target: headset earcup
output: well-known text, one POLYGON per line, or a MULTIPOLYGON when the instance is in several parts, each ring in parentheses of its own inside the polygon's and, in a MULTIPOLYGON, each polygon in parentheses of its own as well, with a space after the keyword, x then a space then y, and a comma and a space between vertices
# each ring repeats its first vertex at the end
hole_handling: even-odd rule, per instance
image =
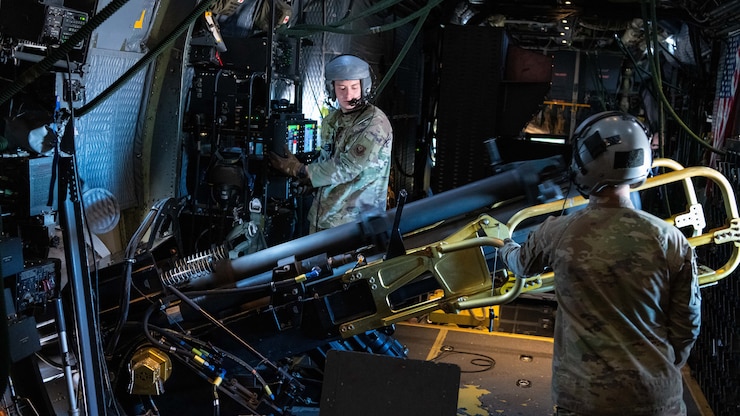
POLYGON ((327 95, 331 101, 336 100, 336 93, 334 87, 334 82, 329 80, 328 80, 326 81, 325 82, 325 87, 327 95))
POLYGON ((579 180, 579 175, 583 175, 585 167, 581 158, 579 146, 583 138, 594 124, 600 120, 613 116, 624 116, 623 112, 615 111, 604 112, 593 114, 588 117, 577 126, 571 138, 572 148, 572 159, 569 172, 571 182, 584 197, 587 197, 589 190, 585 189, 579 180))

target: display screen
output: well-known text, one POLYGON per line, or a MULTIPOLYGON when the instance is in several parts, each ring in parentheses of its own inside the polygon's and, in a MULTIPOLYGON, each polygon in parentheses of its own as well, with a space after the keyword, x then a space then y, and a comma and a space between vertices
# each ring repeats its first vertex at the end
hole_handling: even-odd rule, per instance
POLYGON ((316 134, 316 127, 317 127, 315 123, 306 123, 304 130, 304 147, 303 152, 308 153, 313 152, 318 146, 316 134))
POLYGON ((311 153, 317 148, 316 137, 317 125, 315 121, 303 120, 290 123, 286 125, 286 143, 290 151, 295 154, 304 153, 311 153))
POLYGON ((297 124, 288 124, 286 134, 287 132, 286 142, 291 153, 295 154, 303 151, 302 148, 302 126, 297 124))

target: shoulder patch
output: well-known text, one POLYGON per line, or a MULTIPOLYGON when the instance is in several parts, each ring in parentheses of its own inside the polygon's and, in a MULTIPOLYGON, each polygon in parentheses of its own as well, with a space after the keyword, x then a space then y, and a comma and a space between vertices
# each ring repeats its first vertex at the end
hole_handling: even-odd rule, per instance
POLYGON ((366 148, 365 146, 361 144, 356 144, 352 150, 352 151, 355 156, 359 157, 363 156, 366 150, 366 148))

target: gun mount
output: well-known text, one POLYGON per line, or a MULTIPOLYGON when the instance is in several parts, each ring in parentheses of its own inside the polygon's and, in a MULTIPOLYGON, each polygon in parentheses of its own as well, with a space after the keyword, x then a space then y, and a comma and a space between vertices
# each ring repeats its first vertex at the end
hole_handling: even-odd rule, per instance
MULTIPOLYGON (((507 237, 521 235, 548 215, 565 214, 587 202, 581 196, 538 204, 521 196, 526 185, 520 170, 512 169, 477 183, 406 205, 402 213, 391 211, 359 223, 348 224, 229 260, 221 249, 197 258, 198 278, 173 282, 162 278, 169 275, 163 264, 140 265, 129 284, 140 296, 131 298, 126 312, 112 304, 101 313, 102 334, 107 343, 107 362, 117 377, 113 386, 117 403, 126 410, 148 406, 143 398, 184 394, 176 381, 168 381, 179 367, 188 368, 195 377, 208 382, 214 394, 221 393, 231 397, 230 405, 259 414, 318 414, 323 366, 328 350, 350 350, 404 357, 406 348, 393 338, 393 324, 440 310, 453 314, 462 310, 511 302, 521 295, 552 291, 554 278, 547 273, 522 280, 498 265, 496 248, 507 237), (404 235, 404 254, 385 256, 391 223, 404 235)), ((700 284, 711 285, 733 273, 740 261, 740 219, 733 190, 726 178, 714 169, 696 167, 684 168, 670 160, 658 159, 654 167, 671 171, 649 178, 635 193, 678 184, 684 191, 686 211, 665 218, 688 233, 692 246, 729 244, 728 262, 716 269, 701 265, 700 284), (718 227, 705 231, 709 222, 695 193, 697 177, 713 182, 723 197, 725 214, 718 227)), ((557 166, 565 173, 562 163, 552 159, 534 166, 557 166)), ((137 262, 145 263, 149 253, 138 253, 137 262)))

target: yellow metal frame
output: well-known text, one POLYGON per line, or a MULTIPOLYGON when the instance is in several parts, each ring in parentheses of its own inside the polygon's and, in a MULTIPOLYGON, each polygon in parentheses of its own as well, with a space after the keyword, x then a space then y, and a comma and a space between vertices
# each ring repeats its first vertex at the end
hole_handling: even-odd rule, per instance
MULTIPOLYGON (((722 194, 726 216, 725 224, 721 227, 706 231, 694 224, 693 234, 688 239, 690 244, 694 247, 710 244, 716 244, 733 243, 733 250, 727 262, 721 268, 715 269, 700 265, 699 284, 705 286, 713 284, 731 274, 740 265, 740 217, 733 189, 726 177, 716 170, 706 167, 691 167, 685 168, 671 159, 658 159, 654 162, 653 167, 669 168, 673 171, 648 178, 642 186, 635 188, 633 192, 641 191, 676 182, 683 182, 688 205, 688 211, 665 220, 675 225, 677 219, 696 216, 697 207, 701 207, 695 192, 695 188, 691 179, 695 177, 703 177, 712 181, 717 185, 722 194)), ((511 232, 526 219, 556 212, 586 204, 588 200, 579 196, 562 201, 557 201, 525 208, 514 214, 506 225, 511 232)), ((536 290, 543 291, 549 291, 553 289, 553 275, 550 271, 539 276, 543 284, 536 290)))
MULTIPOLYGON (((488 216, 481 216, 444 240, 439 242, 408 251, 405 255, 386 260, 379 260, 349 271, 342 276, 343 282, 350 284, 364 280, 371 290, 376 310, 374 314, 362 317, 343 323, 339 326, 342 336, 347 337, 422 315, 440 309, 450 312, 457 309, 457 303, 460 298, 479 294, 492 295, 492 278, 482 248, 484 246, 500 246, 502 242, 501 238, 489 237, 477 237, 481 233, 505 237, 509 235, 506 226, 488 216), (394 310, 389 299, 394 292, 411 283, 418 278, 435 278, 439 287, 440 296, 423 300, 419 303, 394 310)), ((500 304, 514 299, 514 295, 503 295, 496 298, 495 303, 500 304)))
MULTIPOLYGON (((493 275, 488 267, 483 250, 485 246, 499 247, 524 220, 587 204, 587 200, 579 196, 563 200, 533 206, 520 210, 505 225, 488 215, 482 215, 444 240, 407 251, 405 255, 385 260, 379 260, 346 272, 341 279, 349 285, 363 280, 370 288, 376 309, 375 313, 338 324, 343 337, 347 337, 439 310, 450 312, 508 303, 521 294, 551 291, 555 287, 552 271, 524 279, 508 274, 508 280, 502 287, 493 288, 493 275), (438 295, 407 306, 394 308, 390 300, 392 293, 420 278, 434 278, 439 286, 438 295)), ((700 265, 699 282, 701 286, 713 284, 731 274, 740 265, 740 218, 732 186, 720 172, 706 167, 684 167, 669 159, 656 159, 654 167, 667 168, 672 171, 649 178, 642 186, 632 190, 635 192, 682 181, 688 204, 687 211, 665 220, 681 228, 691 226, 693 230, 688 240, 695 247, 707 244, 733 243, 733 250, 726 264, 716 270, 700 265), (703 177, 716 183, 722 194, 726 216, 725 225, 705 232, 705 218, 692 181, 693 177, 703 177)))

